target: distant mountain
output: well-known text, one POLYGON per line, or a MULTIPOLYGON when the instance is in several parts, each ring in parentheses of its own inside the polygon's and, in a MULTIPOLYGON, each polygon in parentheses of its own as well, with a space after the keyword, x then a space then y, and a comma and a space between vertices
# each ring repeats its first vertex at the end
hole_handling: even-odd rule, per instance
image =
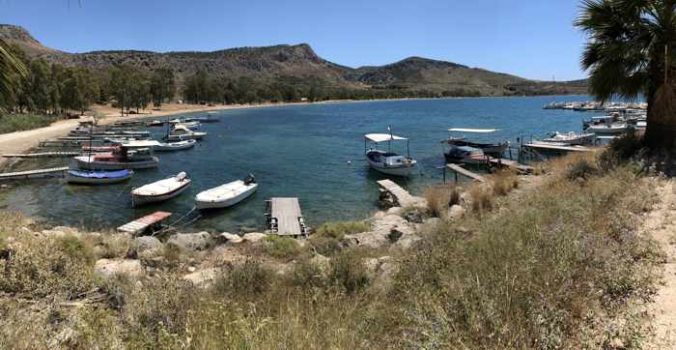
POLYGON ((45 47, 23 28, 11 25, 0 25, 0 37, 20 47, 31 57, 38 57, 69 66, 81 66, 96 69, 105 69, 115 65, 128 64, 147 69, 162 67, 171 67, 179 78, 179 84, 182 78, 201 70, 215 77, 232 78, 246 77, 259 81, 269 83, 279 79, 294 80, 336 88, 367 90, 372 89, 389 89, 410 93, 425 92, 421 95, 455 96, 460 95, 492 96, 573 93, 586 93, 586 82, 572 83, 538 82, 507 74, 493 72, 478 68, 472 68, 454 63, 417 57, 411 57, 389 65, 369 67, 352 68, 336 64, 319 57, 308 44, 237 48, 208 52, 171 52, 161 53, 145 51, 98 51, 83 53, 68 53, 45 47))

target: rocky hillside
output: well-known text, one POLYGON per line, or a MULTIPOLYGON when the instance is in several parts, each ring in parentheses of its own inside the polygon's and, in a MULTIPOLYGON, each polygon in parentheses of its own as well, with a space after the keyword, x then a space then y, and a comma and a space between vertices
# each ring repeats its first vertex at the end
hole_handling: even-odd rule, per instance
POLYGON ((450 96, 463 95, 506 95, 568 93, 586 93, 586 84, 567 85, 563 83, 541 83, 506 74, 493 72, 449 62, 413 57, 385 66, 352 68, 339 65, 320 58, 308 44, 237 48, 208 52, 171 52, 161 53, 145 51, 99 51, 83 53, 68 53, 45 47, 23 28, 11 25, 0 25, 0 37, 24 49, 29 56, 42 58, 69 66, 81 66, 97 69, 102 69, 121 64, 129 64, 149 69, 160 67, 171 67, 180 79, 201 70, 213 76, 231 78, 248 77, 258 81, 269 82, 280 79, 301 81, 329 87, 366 90, 371 89, 389 89, 407 92, 427 92, 431 94, 450 96))

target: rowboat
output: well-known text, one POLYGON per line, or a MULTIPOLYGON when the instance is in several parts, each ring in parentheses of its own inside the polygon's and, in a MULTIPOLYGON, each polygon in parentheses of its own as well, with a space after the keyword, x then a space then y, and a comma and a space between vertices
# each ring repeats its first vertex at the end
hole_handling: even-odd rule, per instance
POLYGON ((91 170, 112 170, 151 168, 159 166, 159 159, 153 155, 151 148, 130 149, 122 145, 117 145, 112 152, 100 153, 74 157, 74 160, 79 168, 91 170))
POLYGON ((193 147, 197 142, 197 141, 193 139, 179 141, 175 142, 161 143, 157 146, 154 147, 154 150, 160 152, 175 151, 188 149, 193 147))
POLYGON ((69 170, 66 175, 66 182, 73 184, 100 185, 117 183, 125 181, 131 178, 133 174, 133 171, 124 169, 125 170, 113 171, 91 171, 69 170))
POLYGON ((131 191, 132 199, 132 205, 135 206, 151 203, 164 201, 177 196, 186 190, 191 184, 191 180, 185 172, 182 172, 174 176, 169 177, 165 179, 154 182, 135 189, 131 191))
POLYGON ((382 134, 374 133, 365 135, 365 151, 366 159, 370 167, 375 170, 384 174, 398 176, 408 176, 416 169, 417 161, 410 157, 408 138, 398 136, 391 134, 382 134), (391 145, 392 141, 406 141, 407 145, 407 156, 400 155, 391 151, 391 145), (378 143, 388 142, 388 151, 386 152, 378 149, 378 143), (368 142, 372 143, 370 148, 366 147, 368 142))
POLYGON ((230 207, 238 203, 252 195, 256 191, 258 184, 257 184, 253 175, 249 175, 243 180, 238 180, 200 192, 195 198, 197 208, 201 210, 208 209, 223 208, 230 207))
POLYGON ((458 146, 452 145, 448 151, 443 154, 447 163, 460 163, 476 165, 479 164, 485 164, 487 160, 486 156, 482 149, 469 146, 458 146))
POLYGON ((171 132, 166 138, 167 141, 180 141, 194 139, 192 140, 197 140, 203 138, 208 133, 204 132, 198 132, 191 130, 187 127, 183 125, 179 124, 174 127, 171 132))
POLYGON ((543 142, 559 144, 568 145, 588 145, 593 144, 596 138, 596 134, 592 133, 588 133, 578 134, 572 131, 567 133, 559 133, 558 131, 553 133, 548 137, 539 141, 543 142))

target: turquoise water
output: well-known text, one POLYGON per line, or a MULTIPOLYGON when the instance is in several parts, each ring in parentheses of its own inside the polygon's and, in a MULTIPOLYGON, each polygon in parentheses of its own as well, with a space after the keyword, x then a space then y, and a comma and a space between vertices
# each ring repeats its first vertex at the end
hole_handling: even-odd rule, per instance
MULTIPOLYGON (((369 169, 363 157, 364 147, 363 134, 373 132, 386 132, 389 124, 395 134, 410 137, 411 155, 419 161, 422 173, 399 183, 414 193, 421 193, 426 186, 442 180, 443 157, 440 141, 447 136, 446 128, 453 127, 498 128, 499 132, 484 137, 488 140, 514 140, 520 136, 540 136, 552 131, 580 131, 582 119, 590 115, 574 111, 542 110, 543 105, 555 101, 571 101, 588 100, 586 96, 412 100, 322 104, 222 111, 211 115, 221 119, 221 123, 205 124, 201 128, 209 135, 192 150, 170 153, 159 153, 160 167, 154 170, 139 170, 130 183, 103 187, 68 186, 62 179, 36 180, 12 184, 2 198, 3 208, 21 211, 52 224, 83 226, 92 229, 115 227, 142 215, 158 210, 174 212, 176 218, 192 209, 194 195, 199 191, 241 178, 252 172, 259 181, 259 192, 237 207, 205 214, 190 226, 195 229, 208 229, 213 231, 262 229, 265 223, 265 200, 274 196, 298 196, 306 219, 312 226, 328 220, 361 219, 375 211, 378 192, 375 182, 382 177, 369 169), (192 189, 168 202, 132 209, 129 196, 130 189, 181 171, 186 171, 193 179, 192 189)), ((14 168, 28 169, 67 164, 67 160, 30 160, 14 168)), ((394 150, 406 151, 404 144, 394 150)))

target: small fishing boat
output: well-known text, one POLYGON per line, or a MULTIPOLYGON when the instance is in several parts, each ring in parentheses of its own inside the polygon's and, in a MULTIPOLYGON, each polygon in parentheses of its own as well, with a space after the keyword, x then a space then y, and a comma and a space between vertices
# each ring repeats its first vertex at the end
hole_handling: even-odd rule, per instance
POLYGON ((497 129, 460 128, 448 128, 449 135, 448 139, 441 141, 449 146, 449 150, 446 153, 455 147, 466 146, 481 149, 485 155, 497 158, 502 158, 504 153, 509 148, 509 142, 488 142, 470 141, 463 135, 468 134, 489 134, 497 132, 497 129))
POLYGON ((180 125, 175 125, 171 132, 164 138, 168 141, 180 141, 187 140, 191 139, 196 140, 202 139, 208 133, 204 132, 200 132, 194 131, 183 125, 179 124, 180 125))
POLYGON ((386 134, 373 133, 365 135, 365 151, 366 159, 370 167, 375 170, 384 174, 399 176, 408 176, 416 169, 417 163, 410 155, 408 138, 397 136, 390 133, 386 134), (392 141, 406 141, 407 145, 407 156, 400 155, 391 151, 391 145, 392 141), (378 149, 378 143, 388 142, 388 151, 386 152, 378 149), (368 147, 368 142, 372 143, 371 147, 368 147))
POLYGON ((195 198, 197 208, 202 210, 207 209, 223 208, 230 207, 238 203, 252 195, 256 190, 258 186, 253 175, 249 174, 244 180, 238 180, 213 188, 200 192, 195 198))
POLYGON ((82 169, 95 170, 112 170, 133 169, 151 168, 159 166, 159 159, 153 155, 151 148, 130 149, 122 145, 117 145, 112 152, 100 153, 74 157, 77 166, 82 169))
POLYGON ((596 139, 596 134, 592 133, 588 133, 578 134, 572 131, 567 133, 560 133, 557 131, 539 141, 543 142, 559 144, 566 145, 590 145, 594 143, 596 139))
POLYGON ((583 121, 583 130, 588 133, 593 133, 600 136, 615 135, 621 134, 629 130, 630 126, 625 119, 620 116, 619 113, 613 113, 612 115, 596 117, 593 117, 589 120, 583 121))
POLYGON ((196 129, 200 127, 201 126, 200 122, 196 121, 192 119, 186 119, 188 118, 184 119, 176 119, 169 121, 169 123, 175 126, 181 125, 186 127, 190 129, 196 129))
POLYGON ((475 165, 487 163, 487 157, 483 150, 479 148, 468 146, 460 146, 452 145, 444 154, 445 159, 447 163, 459 163, 475 165))
POLYGON ((197 142, 196 140, 192 139, 180 141, 174 142, 160 143, 159 145, 154 147, 154 150, 160 152, 165 152, 183 150, 192 148, 197 142))
POLYGON ((149 127, 160 127, 164 125, 165 123, 165 121, 159 120, 154 120, 147 123, 148 128, 149 127))
POLYGON ((191 180, 185 172, 182 172, 174 176, 148 184, 132 190, 132 205, 137 206, 149 203, 159 202, 167 200, 177 196, 186 190, 191 184, 191 180))
POLYGON ((69 170, 66 175, 66 182, 73 184, 95 185, 112 184, 122 182, 131 178, 133 174, 132 170, 122 169, 124 170, 112 171, 107 171, 99 170, 93 171, 73 170, 69 170))

